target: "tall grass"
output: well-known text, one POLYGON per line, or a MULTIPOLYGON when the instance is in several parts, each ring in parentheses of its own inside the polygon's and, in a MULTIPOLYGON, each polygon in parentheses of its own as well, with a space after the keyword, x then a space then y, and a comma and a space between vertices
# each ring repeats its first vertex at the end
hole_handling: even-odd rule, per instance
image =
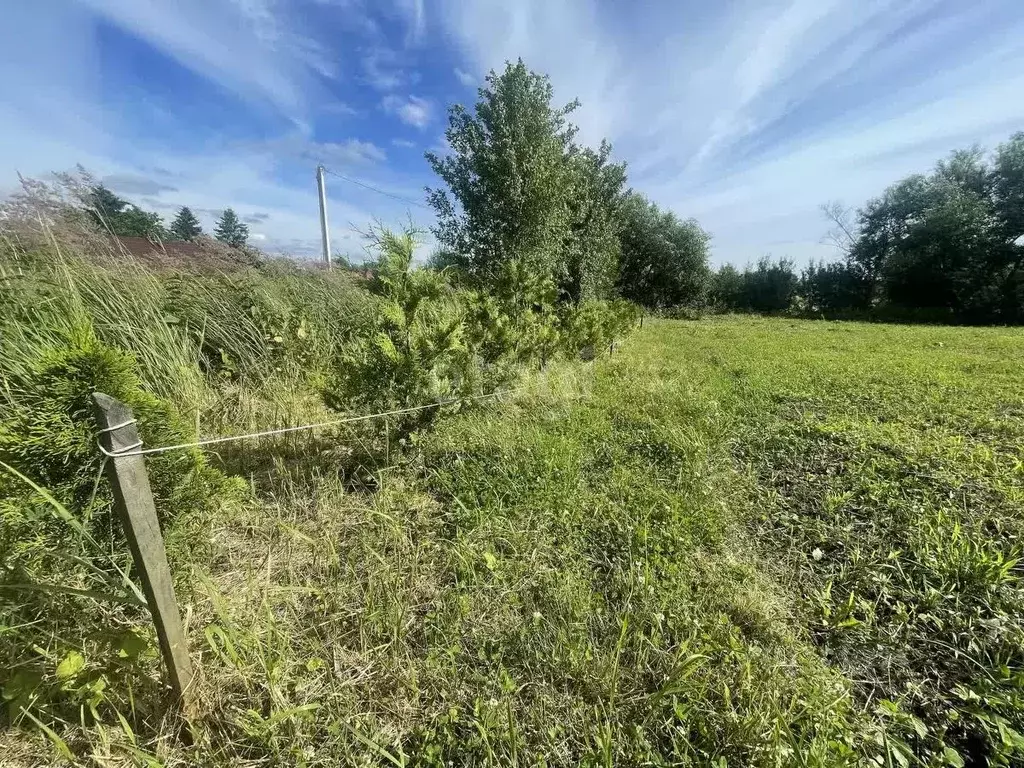
MULTIPOLYGON (((62 754, 110 747, 150 760, 141 743, 158 743, 169 724, 163 720, 160 665, 151 628, 132 588, 128 551, 115 522, 92 427, 91 392, 106 391, 132 406, 148 445, 180 443, 211 434, 234 434, 326 420, 335 412, 394 402, 418 404, 497 383, 481 373, 486 362, 478 344, 494 350, 513 337, 493 323, 476 326, 466 303, 477 298, 451 289, 444 276, 412 268, 412 238, 381 234, 381 274, 398 255, 392 287, 370 291, 354 276, 266 262, 227 273, 153 272, 86 232, 59 234, 60 206, 47 213, 54 224, 0 242, 0 399, 6 407, 0 429, 0 603, 3 631, 0 660, 6 723, 45 735, 62 754), (385 340, 393 351, 378 375, 371 356, 385 340), (441 371, 436 360, 458 364, 441 371)), ((294 624, 265 626, 242 620, 256 636, 227 621, 244 603, 239 588, 222 604, 206 588, 224 554, 219 545, 238 520, 247 530, 264 523, 265 505, 287 493, 291 506, 320 508, 327 517, 341 514, 342 489, 380 489, 408 463, 416 426, 385 422, 335 433, 227 445, 209 455, 193 450, 156 455, 146 460, 181 601, 199 620, 213 674, 220 659, 238 666, 246 651, 273 679, 265 689, 248 666, 243 687, 254 708, 241 721, 223 710, 193 725, 198 734, 221 728, 240 740, 220 749, 230 759, 249 753, 285 760, 297 756, 299 727, 317 707, 310 701, 267 719, 259 702, 267 695, 276 707, 294 693, 292 672, 283 690, 275 666, 293 667, 294 624), (278 733, 278 722, 293 735, 288 740, 278 733)), ((549 309, 529 323, 553 343, 565 323, 564 350, 612 337, 630 323, 629 311, 595 305, 557 315, 549 309)), ((515 305, 495 305, 489 319, 500 324, 523 303, 517 296, 515 305)), ((215 710, 221 694, 211 686, 205 692, 215 710)), ((516 355, 514 362, 531 363, 533 351, 516 355)), ((239 682, 217 673, 226 691, 239 682)))

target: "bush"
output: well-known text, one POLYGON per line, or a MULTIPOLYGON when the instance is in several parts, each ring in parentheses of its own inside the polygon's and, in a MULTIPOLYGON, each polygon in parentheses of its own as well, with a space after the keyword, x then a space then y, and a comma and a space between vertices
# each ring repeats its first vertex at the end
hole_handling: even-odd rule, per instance
POLYGON ((794 270, 792 261, 783 258, 776 262, 767 257, 762 257, 754 268, 748 267, 744 273, 743 308, 762 313, 782 312, 790 308, 796 296, 799 280, 794 270))
POLYGON ((467 337, 471 347, 483 366, 499 379, 511 377, 517 366, 529 364, 537 359, 544 361, 554 356, 561 342, 556 311, 557 289, 552 279, 532 269, 524 262, 514 260, 503 263, 488 290, 474 292, 464 295, 468 305, 467 320, 467 337))
POLYGON ((595 300, 574 304, 556 305, 557 289, 552 279, 513 259, 502 263, 488 290, 457 289, 448 282, 445 269, 412 267, 414 240, 411 231, 400 235, 382 229, 373 235, 381 254, 372 291, 377 298, 372 329, 338 356, 323 395, 329 407, 342 411, 360 408, 380 411, 427 404, 461 396, 486 393, 511 382, 523 365, 544 364, 561 352, 576 357, 584 347, 601 347, 627 331, 638 320, 638 308, 626 301, 607 302, 595 300))
POLYGON ((367 334, 341 353, 324 391, 324 398, 329 407, 343 412, 359 406, 379 411, 420 405, 445 399, 464 388, 469 356, 465 343, 464 308, 442 276, 434 270, 412 268, 414 240, 410 232, 400 235, 382 229, 376 235, 381 254, 371 291, 378 299, 375 308, 376 317, 367 334))
POLYGON ((713 273, 711 280, 710 295, 710 302, 712 306, 721 310, 733 311, 744 309, 745 287, 744 275, 729 263, 720 267, 717 272, 713 273))
POLYGON ((871 284, 854 265, 838 262, 816 264, 813 260, 801 275, 799 292, 805 303, 807 309, 814 312, 829 313, 869 309, 871 294, 871 284))
MULTIPOLYGON (((132 686, 107 691, 107 683, 128 675, 144 688, 158 680, 153 640, 137 589, 126 578, 132 566, 120 526, 113 523, 110 490, 101 482, 102 460, 96 442, 91 393, 102 390, 130 405, 139 423, 139 430, 153 444, 179 443, 193 437, 172 405, 144 391, 132 357, 91 338, 46 352, 26 370, 6 376, 6 418, 0 428, 0 583, 5 593, 4 621, 9 629, 0 656, 8 717, 15 718, 30 704, 37 717, 50 718, 82 707, 98 720, 105 702, 125 710, 132 686), (36 639, 47 637, 45 651, 36 639)), ((209 539, 207 528, 211 513, 238 493, 240 486, 208 466, 198 450, 155 455, 146 463, 172 564, 205 560, 209 539)))
POLYGON ((630 193, 622 206, 621 261, 618 288, 623 297, 649 308, 661 308, 686 304, 699 304, 703 302, 709 280, 708 251, 711 236, 693 219, 681 221, 671 211, 664 211, 640 194, 630 193))

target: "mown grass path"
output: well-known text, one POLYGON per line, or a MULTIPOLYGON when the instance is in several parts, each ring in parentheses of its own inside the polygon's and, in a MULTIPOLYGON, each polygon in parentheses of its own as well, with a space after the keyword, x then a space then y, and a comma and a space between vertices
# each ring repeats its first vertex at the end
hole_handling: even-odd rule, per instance
POLYGON ((693 386, 718 403, 729 422, 727 442, 735 466, 748 481, 754 549, 782 589, 794 597, 796 625, 823 657, 851 681, 858 705, 884 726, 887 738, 905 753, 958 765, 957 750, 964 760, 1008 764, 1021 759, 1024 703, 1021 540, 1024 520, 1024 335, 1019 329, 917 327, 731 318, 715 322, 657 325, 634 351, 643 359, 661 353, 691 374, 693 386))
MULTIPOLYGON (((516 626, 510 636, 484 633, 496 656, 478 670, 482 680, 500 673, 565 695, 552 706, 567 729, 562 739, 541 729, 547 715, 518 726, 539 743, 561 743, 567 754, 586 754, 586 736, 625 762, 728 759, 731 764, 835 764, 874 758, 903 762, 1009 764, 1022 757, 1024 627, 1020 561, 1024 512, 1024 335, 1019 330, 938 328, 729 318, 694 323, 650 322, 617 356, 596 363, 593 393, 574 405, 522 404, 518 413, 456 420, 426 440, 434 492, 451 512, 456 542, 493 559, 458 584, 480 609, 468 613, 484 627, 516 626)), ((529 721, 535 702, 518 700, 515 708, 529 721)))

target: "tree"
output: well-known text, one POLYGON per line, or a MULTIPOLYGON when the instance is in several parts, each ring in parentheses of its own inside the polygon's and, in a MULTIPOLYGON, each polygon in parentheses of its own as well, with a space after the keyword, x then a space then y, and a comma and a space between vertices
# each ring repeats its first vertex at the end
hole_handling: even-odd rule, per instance
POLYGON ((564 246, 565 266, 560 288, 565 296, 575 303, 590 298, 604 298, 610 293, 616 279, 620 261, 621 247, 620 239, 621 217, 620 209, 624 198, 623 188, 626 182, 625 164, 610 163, 611 145, 604 140, 598 151, 587 148, 574 154, 570 160, 571 194, 569 198, 569 226, 564 246))
POLYGON ((807 309, 817 312, 832 312, 848 310, 867 309, 870 305, 870 286, 858 270, 848 262, 840 261, 817 264, 812 260, 801 274, 799 292, 806 303, 807 309))
POLYGON ((904 245, 909 235, 915 219, 926 206, 929 193, 928 179, 921 175, 913 175, 888 188, 881 197, 869 201, 865 207, 858 212, 859 235, 849 254, 850 260, 870 286, 873 294, 879 289, 883 270, 886 264, 904 245))
POLYGON ((884 285, 887 298, 900 306, 947 310, 962 318, 977 319, 993 315, 1000 304, 1004 249, 998 239, 994 220, 986 198, 976 193, 970 185, 962 185, 940 173, 932 181, 925 207, 918 211, 899 249, 889 257, 884 269, 884 285))
POLYGON ((1024 132, 1018 132, 1007 142, 1000 145, 996 151, 991 169, 993 198, 995 214, 1002 229, 1002 236, 1008 242, 1023 246, 1019 241, 1024 234, 1024 132))
POLYGON ((737 310, 744 309, 744 276, 732 264, 724 264, 711 276, 709 294, 710 301, 717 307, 726 310, 737 310))
POLYGON ((1020 209, 1024 198, 1024 134, 1018 134, 996 151, 991 164, 986 163, 983 152, 977 147, 957 151, 936 164, 933 174, 911 176, 889 187, 881 197, 871 201, 858 213, 859 233, 849 253, 849 261, 872 286, 874 296, 903 307, 939 310, 965 320, 1009 322, 1024 315, 1021 299, 1024 287, 1024 248, 1018 239, 1024 231, 1024 216, 1020 209))
POLYGON ((844 258, 848 258, 858 238, 857 227, 855 221, 855 212, 838 201, 830 201, 820 206, 823 216, 830 222, 832 226, 825 236, 824 242, 833 246, 844 258))
POLYGON ((245 245, 249 234, 248 226, 241 222, 236 213, 231 208, 227 208, 218 221, 215 228, 215 234, 217 239, 235 248, 240 248, 245 245))
POLYGON ((681 221, 671 212, 664 212, 640 193, 630 192, 622 203, 621 258, 618 284, 622 297, 651 308, 664 307, 697 302, 703 299, 709 281, 708 252, 710 237, 694 220, 681 221))
POLYGON ((564 252, 572 220, 570 201, 573 191, 570 157, 576 130, 566 118, 579 104, 574 101, 558 109, 552 106, 553 90, 548 77, 530 72, 520 59, 516 64, 507 64, 502 74, 489 73, 472 114, 459 104, 450 109, 446 137, 452 153, 444 157, 428 152, 425 159, 449 189, 428 189, 428 200, 437 213, 438 224, 433 231, 440 245, 470 278, 482 283, 496 278, 504 261, 520 260, 560 283, 568 274, 564 252))
POLYGON ((91 218, 102 227, 112 230, 114 222, 129 204, 126 200, 122 199, 102 184, 98 184, 92 189, 89 197, 87 210, 91 218))
POLYGON ((793 262, 787 259, 773 260, 768 256, 763 256, 754 267, 748 266, 744 272, 744 289, 743 302, 744 308, 757 312, 769 313, 785 311, 790 308, 796 295, 799 280, 793 268, 793 262))
POLYGON ((121 198, 100 183, 92 188, 86 199, 86 209, 91 219, 102 228, 117 236, 147 237, 153 239, 165 238, 168 234, 158 213, 143 210, 121 198))
POLYGON ((202 234, 202 229, 198 219, 188 207, 182 207, 178 212, 170 227, 170 234, 177 239, 181 240, 190 241, 194 240, 202 234))
POLYGON ((991 168, 993 207, 1001 238, 1005 246, 1006 261, 1005 270, 1006 275, 1003 290, 1003 308, 1001 314, 1002 319, 1008 322, 1024 322, 1024 132, 1019 132, 997 148, 991 168))

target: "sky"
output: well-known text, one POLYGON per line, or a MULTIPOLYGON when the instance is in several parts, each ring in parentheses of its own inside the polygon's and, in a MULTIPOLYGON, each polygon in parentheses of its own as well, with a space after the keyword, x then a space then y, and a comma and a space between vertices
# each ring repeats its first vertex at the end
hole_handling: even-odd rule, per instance
POLYGON ((712 235, 712 263, 746 264, 767 253, 798 262, 833 257, 819 205, 834 199, 856 207, 908 173, 925 172, 951 150, 976 144, 991 148, 1024 127, 1024 7, 1022 0, 646 0, 639 2, 596 0, 36 0, 6 4, 0 41, 0 195, 16 188, 18 173, 35 178, 81 165, 119 194, 170 219, 180 205, 190 205, 208 231, 221 210, 232 206, 249 224, 254 245, 300 257, 320 253, 315 166, 387 192, 388 197, 331 174, 327 179, 333 250, 358 260, 363 257, 361 232, 375 219, 394 227, 408 221, 425 231, 422 256, 430 252, 432 212, 423 206, 425 187, 437 185, 423 152, 444 152, 448 105, 472 105, 486 72, 516 58, 551 77, 557 102, 582 101, 573 118, 585 143, 612 142, 614 158, 628 163, 630 185, 684 218, 695 217, 712 235))

